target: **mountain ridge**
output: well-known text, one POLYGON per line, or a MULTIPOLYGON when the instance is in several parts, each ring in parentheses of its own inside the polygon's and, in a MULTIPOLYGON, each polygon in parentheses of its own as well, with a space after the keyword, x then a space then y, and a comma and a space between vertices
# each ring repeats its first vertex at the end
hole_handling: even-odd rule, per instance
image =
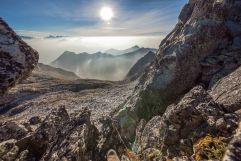
POLYGON ((134 45, 136 46, 133 46, 127 49, 123 50, 118 50, 113 48, 109 49, 104 52, 105 53, 113 55, 119 55, 124 54, 138 50, 140 47, 138 45, 134 45))
POLYGON ((105 80, 103 79, 119 81, 124 79, 125 76, 133 65, 142 57, 148 53, 150 51, 156 52, 156 49, 148 48, 141 48, 137 47, 139 48, 131 52, 122 54, 120 55, 113 55, 105 53, 99 52, 98 52, 91 54, 85 52, 76 54, 77 53, 66 51, 55 60, 51 63, 52 66, 66 70, 71 71, 77 74, 79 77, 84 78, 98 79, 105 80))

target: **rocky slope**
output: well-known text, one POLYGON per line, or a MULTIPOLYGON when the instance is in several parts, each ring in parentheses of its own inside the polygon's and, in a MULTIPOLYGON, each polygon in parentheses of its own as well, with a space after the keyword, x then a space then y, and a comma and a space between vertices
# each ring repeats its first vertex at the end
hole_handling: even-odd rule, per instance
POLYGON ((43 79, 39 77, 37 81, 33 81, 34 75, 13 89, 6 95, 0 126, 0 156, 2 160, 79 160, 84 161, 93 160, 124 161, 185 160, 240 160, 240 130, 238 126, 241 120, 241 83, 241 69, 240 65, 241 47, 240 43, 241 33, 241 2, 237 0, 191 0, 184 7, 179 17, 179 22, 173 31, 163 40, 153 63, 145 70, 136 86, 136 82, 127 83, 91 80, 80 80, 74 81, 54 79, 43 79), (33 87, 37 89, 24 91, 25 87, 33 87), (12 105, 17 98, 21 99, 12 105), (35 90, 38 95, 34 95, 35 90))
MULTIPOLYGON (((207 91, 201 86, 197 86, 187 93, 183 97, 180 101, 167 107, 167 108, 163 115, 153 117, 143 128, 136 137, 136 143, 135 145, 142 154, 149 153, 150 148, 157 148, 161 153, 166 155, 170 158, 181 156, 185 156, 190 159, 199 160, 217 159, 221 160, 223 155, 230 140, 235 133, 241 118, 240 111, 241 110, 240 105, 241 97, 238 96, 241 94, 241 84, 239 83, 241 78, 241 67, 234 72, 217 82, 211 90, 207 91), (216 153, 212 148, 216 148, 216 153)), ((145 157, 145 155, 141 157, 145 157)))
POLYGON ((103 160, 107 151, 115 145, 120 149, 124 146, 119 140, 117 133, 112 126, 112 120, 108 117, 120 107, 127 98, 131 96, 136 83, 126 84, 121 84, 118 82, 114 82, 94 80, 63 80, 51 77, 43 76, 43 74, 39 74, 34 74, 26 80, 19 84, 2 97, 0 107, 1 116, 0 127, 0 158, 3 160, 67 160, 103 160))
POLYGON ((10 87, 12 87, 19 81, 27 77, 34 68, 38 61, 38 53, 29 46, 24 42, 23 42, 19 36, 17 36, 15 32, 0 18, 0 94, 2 94, 7 91, 10 87))
POLYGON ((208 159, 221 159, 227 145, 234 133, 241 116, 235 113, 240 110, 239 101, 240 86, 237 83, 240 76, 239 69, 224 81, 220 79, 232 72, 240 66, 241 46, 240 42, 241 34, 241 2, 236 0, 231 1, 225 0, 221 1, 211 0, 204 1, 198 0, 191 0, 184 7, 179 17, 179 21, 174 29, 161 43, 155 61, 145 72, 136 88, 132 97, 128 100, 124 106, 115 116, 120 125, 121 135, 131 142, 135 139, 134 150, 141 155, 142 160, 148 160, 147 156, 154 153, 161 157, 165 156, 170 159, 177 157, 183 156, 187 159, 203 160, 208 159), (208 146, 210 144, 214 144, 214 148, 218 149, 216 153, 210 149, 202 149, 204 145, 208 146), (140 119, 151 120, 145 127, 144 122, 140 119), (138 145, 142 139, 138 139, 142 134, 144 142, 138 145), (144 129, 143 133, 136 130, 135 126, 138 129, 144 129), (207 88, 211 90, 211 93, 206 92, 207 88), (199 87, 193 88, 195 85, 203 85, 199 87), (158 117, 151 118, 156 115, 161 115, 158 117), (217 148, 216 144, 222 146, 217 148), (208 143, 204 141, 212 140, 208 143), (191 88, 194 89, 187 93, 191 88))
POLYGON ((87 108, 93 112, 91 116, 95 121, 104 116, 108 116, 108 114, 114 110, 122 104, 131 94, 136 83, 135 82, 128 84, 121 84, 117 82, 94 80, 85 80, 81 79, 75 80, 76 79, 70 80, 59 79, 58 73, 52 74, 52 76, 45 75, 45 72, 41 72, 37 69, 39 71, 34 70, 32 75, 30 77, 11 89, 7 94, 3 95, 0 101, 0 112, 2 117, 8 120, 25 121, 29 119, 34 116, 39 116, 43 118, 53 109, 57 108, 61 105, 64 105, 69 112, 76 112, 85 108, 87 108), (54 77, 54 75, 58 75, 58 78, 54 77))

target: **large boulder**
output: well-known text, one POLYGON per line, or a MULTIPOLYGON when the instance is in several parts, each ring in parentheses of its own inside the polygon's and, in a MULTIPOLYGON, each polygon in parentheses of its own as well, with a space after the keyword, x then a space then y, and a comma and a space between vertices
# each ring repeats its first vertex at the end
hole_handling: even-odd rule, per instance
MULTIPOLYGON (((235 131, 241 118, 240 112, 241 108, 240 103, 240 94, 241 88, 240 86, 241 66, 238 69, 216 82, 211 89, 206 91, 202 86, 196 86, 190 91, 176 104, 169 105, 162 116, 155 116, 146 124, 142 130, 137 132, 136 139, 137 140, 134 148, 137 152, 145 156, 147 152, 149 152, 151 148, 157 148, 164 154, 170 157, 179 157, 184 155, 191 159, 191 155, 195 160, 206 159, 220 159, 224 155, 227 145, 229 150, 226 153, 225 160, 234 160, 239 157, 240 135, 239 137, 240 127, 237 132, 230 144, 229 142, 235 133, 235 131), (211 151, 214 147, 217 151, 211 151)), ((139 123, 142 124, 142 119, 139 123)))
POLYGON ((216 102, 223 105, 226 110, 230 112, 235 112, 241 109, 241 67, 240 67, 232 73, 225 77, 221 79, 216 83, 215 83, 210 92, 210 94, 216 102))
POLYGON ((140 119, 144 118, 148 120, 153 116, 158 114, 162 115, 166 109, 166 107, 197 84, 202 83, 207 88, 211 88, 214 83, 220 78, 228 74, 240 65, 241 46, 239 46, 241 34, 241 2, 237 0, 189 0, 188 4, 185 5, 179 17, 179 21, 174 29, 161 43, 155 60, 139 81, 140 82, 132 96, 126 103, 122 109, 114 116, 119 121, 122 128, 122 134, 128 138, 133 138, 135 131, 133 127, 136 127, 140 119), (212 56, 218 58, 218 61, 211 61, 212 56))
MULTIPOLYGON (((160 150, 161 154, 165 155, 170 158, 182 156, 188 156, 189 158, 194 154, 194 158, 211 159, 220 159, 218 155, 214 156, 209 155, 211 148, 208 150, 204 147, 203 143, 205 140, 210 140, 210 147, 212 142, 215 146, 216 142, 214 141, 221 141, 216 144, 226 145, 230 137, 234 134, 238 124, 239 119, 237 115, 233 113, 229 113, 225 110, 218 104, 214 102, 212 98, 201 86, 195 87, 189 92, 180 100, 178 104, 173 104, 169 106, 165 112, 162 117, 158 116, 151 119, 146 125, 143 130, 141 134, 140 140, 136 146, 140 149, 139 151, 142 156, 144 154, 152 148, 156 148, 160 150), (201 148, 204 154, 199 154, 201 148)), ((220 152, 220 156, 221 158, 225 151, 224 146, 220 147, 216 147, 218 152, 220 152)))
POLYGON ((8 26, 6 22, 4 22, 1 17, 0 20, 0 94, 2 94, 6 92, 9 88, 14 86, 17 82, 27 77, 34 68, 36 65, 38 61, 38 53, 24 42, 25 41, 22 41, 20 37, 16 35, 16 33, 8 26))
POLYGON ((97 143, 96 141, 98 137, 98 132, 96 128, 91 124, 90 119, 90 112, 86 110, 74 116, 70 117, 64 107, 62 107, 57 110, 52 112, 43 122, 30 138, 30 145, 34 150, 37 157, 43 160, 80 160, 87 161, 94 158, 96 145, 97 143))

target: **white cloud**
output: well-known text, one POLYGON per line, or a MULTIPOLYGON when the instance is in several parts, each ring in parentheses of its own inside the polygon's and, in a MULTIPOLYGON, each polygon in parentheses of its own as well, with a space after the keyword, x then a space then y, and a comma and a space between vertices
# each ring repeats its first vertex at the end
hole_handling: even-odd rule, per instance
POLYGON ((94 53, 100 51, 105 51, 111 48, 113 48, 121 50, 126 49, 135 45, 138 45, 144 47, 158 48, 158 47, 160 43, 163 38, 163 36, 130 36, 126 37, 120 36, 119 37, 115 36, 116 37, 70 37, 55 39, 26 39, 25 41, 30 45, 36 50, 39 52, 40 58, 40 62, 47 63, 49 63, 54 60, 59 56, 65 51, 72 51, 78 53, 83 52, 94 53))

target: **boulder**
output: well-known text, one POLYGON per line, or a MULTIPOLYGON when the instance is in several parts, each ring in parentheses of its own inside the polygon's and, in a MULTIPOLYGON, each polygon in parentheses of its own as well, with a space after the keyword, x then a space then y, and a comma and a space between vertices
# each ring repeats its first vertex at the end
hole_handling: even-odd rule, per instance
POLYGON ((226 110, 230 112, 234 112, 241 109, 241 82, 241 67, 240 67, 232 73, 225 77, 221 79, 216 83, 215 83, 210 92, 210 94, 216 102, 223 105, 226 110))
MULTIPOLYGON (((79 160, 84 161, 95 160, 98 158, 97 151, 97 146, 98 132, 96 128, 91 124, 90 119, 90 113, 87 109, 79 113, 73 113, 70 117, 64 107, 60 107, 60 108, 51 112, 43 121, 36 130, 25 137, 18 138, 13 142, 11 142, 11 148, 7 149, 3 156, 5 160, 70 160, 79 160), (4 155, 7 154, 12 154, 13 148, 18 155, 4 155)), ((5 142, 3 142, 0 144, 5 146, 5 142)), ((18 130, 15 135, 20 134, 18 130)), ((6 132, 3 136, 7 136, 6 132)))
MULTIPOLYGON (((234 134, 237 127, 239 118, 236 114, 226 112, 220 105, 215 102, 212 98, 201 86, 195 87, 189 92, 176 104, 170 105, 164 113, 162 117, 158 116, 150 120, 146 125, 141 135, 141 141, 139 145, 136 145, 141 148, 141 152, 151 148, 156 148, 160 150, 162 154, 166 155, 170 158, 177 157, 185 155, 185 156, 190 157, 195 154, 195 150, 194 145, 202 139, 209 135, 211 139, 214 138, 213 140, 219 140, 215 138, 226 138, 227 140, 234 134)), ((209 159, 219 159, 214 157, 215 158, 206 158, 209 159)), ((224 152, 224 149, 220 149, 221 152, 224 152)))
POLYGON ((24 42, 19 36, 17 36, 15 32, 8 26, 6 22, 4 22, 1 17, 0 20, 0 94, 2 94, 6 92, 9 88, 14 86, 17 82, 22 80, 27 77, 37 64, 38 60, 38 53, 24 42))
POLYGON ((141 147, 144 149, 153 148, 160 148, 161 142, 161 133, 160 135, 161 130, 158 128, 162 127, 162 121, 160 116, 155 116, 148 122, 142 132, 141 137, 141 147))
POLYGON ((33 134, 30 139, 30 145, 34 150, 37 157, 43 160, 80 160, 87 161, 94 158, 94 154, 96 146, 96 142, 98 135, 97 129, 91 124, 90 119, 90 111, 85 110, 80 113, 76 114, 76 116, 70 117, 64 107, 62 107, 57 110, 52 112, 49 116, 47 116, 40 126, 33 134))

